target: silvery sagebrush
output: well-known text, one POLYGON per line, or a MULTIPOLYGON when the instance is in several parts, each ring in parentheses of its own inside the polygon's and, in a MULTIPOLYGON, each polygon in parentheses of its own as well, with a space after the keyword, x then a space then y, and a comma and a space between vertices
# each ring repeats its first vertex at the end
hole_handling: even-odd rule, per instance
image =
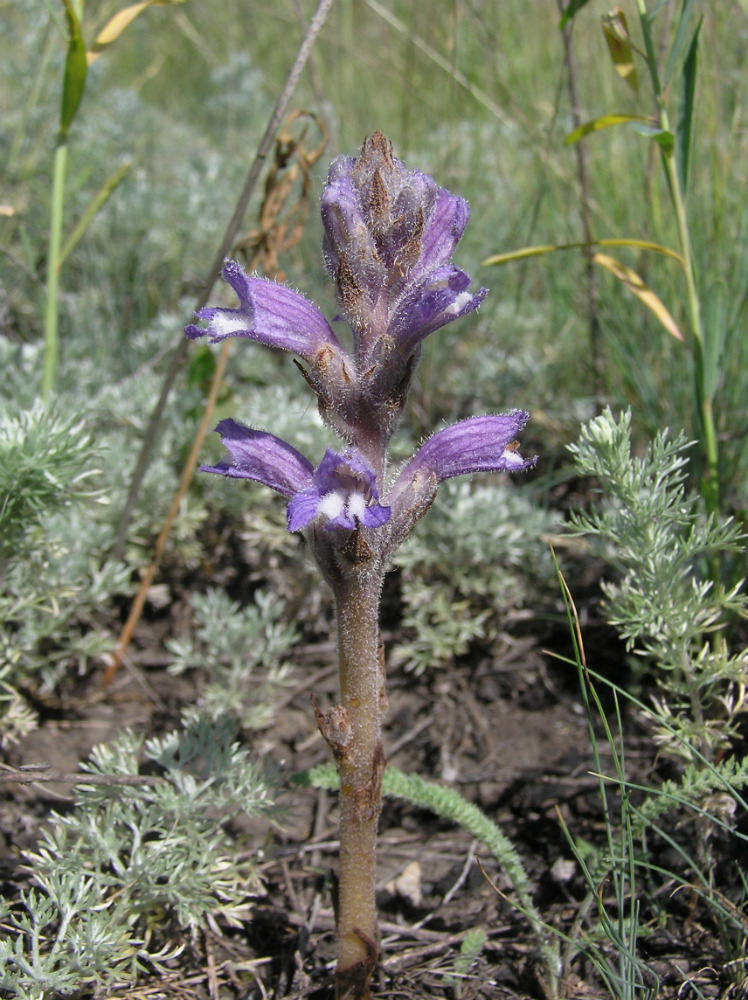
POLYGON ((468 222, 468 204, 419 171, 405 168, 382 133, 365 138, 359 157, 340 156, 332 162, 321 200, 325 265, 335 285, 344 320, 352 334, 352 349, 345 348, 321 312, 299 292, 279 283, 247 275, 238 261, 226 260, 222 274, 239 299, 238 308, 203 308, 194 317, 208 324, 185 327, 188 338, 208 337, 212 344, 236 336, 292 352, 304 377, 317 396, 320 415, 342 440, 339 450, 327 450, 317 465, 279 437, 224 418, 216 428, 228 453, 224 460, 202 471, 261 482, 288 499, 287 530, 303 532, 322 574, 333 591, 337 616, 341 703, 323 713, 313 699, 318 725, 336 760, 341 786, 340 855, 337 913, 338 951, 336 995, 366 1000, 379 946, 375 901, 375 851, 384 764, 380 725, 386 706, 383 651, 378 626, 381 586, 389 557, 432 503, 441 480, 477 472, 526 470, 537 461, 521 457, 516 440, 529 415, 523 410, 471 417, 437 432, 394 474, 388 469, 387 447, 402 414, 423 341, 435 331, 477 309, 488 290, 470 291, 470 278, 450 260, 468 222))

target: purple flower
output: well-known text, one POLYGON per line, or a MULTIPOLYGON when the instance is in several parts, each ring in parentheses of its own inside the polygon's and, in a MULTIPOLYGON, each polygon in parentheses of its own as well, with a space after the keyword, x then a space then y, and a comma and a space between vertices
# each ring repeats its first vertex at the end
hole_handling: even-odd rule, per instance
POLYGON ((226 259, 221 275, 237 294, 240 304, 238 309, 212 307, 204 308, 195 313, 195 318, 208 321, 207 329, 192 323, 185 327, 185 334, 192 340, 206 335, 213 344, 231 337, 245 337, 273 347, 289 350, 310 362, 314 361, 321 351, 344 353, 338 340, 321 312, 301 294, 277 282, 248 276, 240 262, 226 259))
POLYGON ((312 477, 315 468, 303 455, 290 445, 270 433, 252 430, 227 417, 219 422, 215 429, 221 436, 221 441, 231 456, 214 466, 200 465, 200 471, 209 472, 233 478, 251 479, 262 483, 289 499, 297 492, 306 488, 312 477))
POLYGON ((398 481, 410 479, 414 477, 434 476, 439 482, 456 476, 480 472, 515 471, 526 469, 535 464, 537 456, 525 461, 517 450, 518 444, 514 439, 527 422, 530 414, 521 410, 514 410, 509 413, 470 417, 439 431, 426 441, 401 472, 398 481))
POLYGON ((364 371, 395 345, 405 362, 425 337, 447 323, 476 309, 487 292, 468 293, 469 277, 449 262, 468 220, 468 203, 436 185, 430 177, 416 170, 410 171, 393 155, 391 144, 377 131, 365 140, 359 158, 339 157, 332 164, 322 198, 322 216, 325 233, 324 249, 327 267, 336 284, 343 309, 353 329, 359 370, 364 371))
POLYGON ((306 527, 317 517, 326 530, 353 530, 360 526, 377 528, 390 518, 390 508, 380 505, 374 473, 354 449, 338 454, 328 449, 317 469, 295 448, 270 433, 252 430, 231 419, 224 419, 215 427, 231 457, 213 466, 201 466, 200 470, 230 477, 251 479, 262 483, 289 499, 287 514, 288 531, 294 532, 306 527))
POLYGON ((318 396, 321 414, 333 425, 342 424, 344 430, 346 417, 356 405, 351 402, 357 382, 354 362, 343 348, 321 312, 301 294, 273 281, 248 276, 239 262, 226 259, 222 272, 223 277, 239 298, 239 308, 206 307, 195 313, 195 318, 209 321, 206 328, 193 324, 185 326, 185 335, 192 340, 206 335, 213 344, 232 337, 243 337, 295 353, 309 364, 311 370, 303 373, 318 396))
POLYGON ((420 284, 412 291, 403 295, 392 318, 390 335, 394 336, 404 354, 413 354, 426 336, 448 323, 473 311, 488 291, 482 288, 476 295, 467 290, 470 280, 467 274, 451 266, 443 266, 430 273, 428 280, 420 284))
POLYGON ((536 464, 537 456, 526 460, 519 454, 516 436, 526 424, 529 414, 521 410, 514 410, 508 413, 474 417, 466 419, 435 433, 404 466, 387 495, 387 501, 392 507, 395 544, 407 533, 414 522, 427 510, 434 498, 439 483, 446 479, 475 472, 522 471, 536 464))
POLYGON ((351 450, 341 455, 328 449, 322 461, 312 477, 312 484, 294 496, 288 506, 288 531, 298 531, 319 515, 326 518, 326 530, 340 529, 353 530, 360 525, 366 527, 379 527, 390 518, 390 508, 378 503, 379 496, 374 474, 356 452, 351 450))

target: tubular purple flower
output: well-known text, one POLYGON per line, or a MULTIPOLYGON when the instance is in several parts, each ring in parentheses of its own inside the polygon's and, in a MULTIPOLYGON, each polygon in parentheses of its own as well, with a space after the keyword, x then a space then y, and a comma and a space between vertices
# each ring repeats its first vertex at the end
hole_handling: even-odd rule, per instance
POLYGON ((256 480, 289 499, 287 514, 288 531, 300 531, 318 516, 326 530, 353 530, 360 526, 379 527, 389 519, 391 509, 380 504, 375 475, 357 452, 351 450, 341 455, 328 449, 317 469, 295 448, 270 433, 252 430, 229 418, 220 421, 216 429, 231 457, 213 466, 202 465, 199 470, 229 477, 256 480))
POLYGON ((192 339, 207 336, 212 344, 232 337, 243 337, 292 352, 309 362, 314 362, 323 350, 343 355, 343 349, 323 315, 311 302, 298 292, 272 281, 248 276, 239 262, 226 259, 221 275, 237 294, 240 304, 239 309, 208 307, 195 312, 195 318, 208 321, 207 329, 192 323, 184 328, 186 336, 192 339))
POLYGON ((215 429, 221 436, 222 443, 230 454, 230 461, 226 459, 214 466, 201 465, 199 470, 235 478, 255 480, 269 487, 289 499, 308 486, 312 479, 314 467, 303 455, 290 445, 272 434, 247 428, 233 419, 227 418, 219 422, 215 429))
POLYGON ((439 188, 432 212, 425 223, 422 238, 422 253, 419 265, 423 271, 431 270, 449 262, 467 224, 469 213, 468 204, 463 198, 453 195, 444 188, 439 188))
POLYGON ((319 516, 326 520, 324 527, 328 530, 353 530, 359 527, 379 527, 390 518, 390 508, 378 504, 379 495, 374 474, 358 453, 352 450, 340 455, 328 449, 313 477, 312 485, 294 496, 288 506, 288 531, 297 531, 306 526, 315 518, 319 516))
POLYGON ((529 414, 521 410, 515 410, 508 413, 467 418, 438 432, 428 439, 401 471, 388 493, 387 498, 393 512, 392 537, 395 545, 407 534, 415 520, 424 514, 433 500, 439 483, 446 479, 475 472, 522 471, 536 464, 537 456, 526 460, 519 454, 515 438, 527 421, 529 414))
POLYGON ((487 289, 481 289, 475 294, 466 291, 471 280, 465 273, 451 266, 445 266, 429 274, 425 282, 401 300, 391 325, 391 335, 395 337, 403 353, 412 354, 425 337, 457 318, 464 316, 476 309, 487 293, 487 289))
POLYGON ((525 470, 535 464, 537 457, 527 460, 523 459, 516 449, 515 437, 525 425, 529 417, 527 411, 513 410, 508 413, 471 417, 439 431, 429 438, 402 470, 397 482, 406 481, 415 477, 434 476, 438 482, 457 476, 480 472, 525 470))

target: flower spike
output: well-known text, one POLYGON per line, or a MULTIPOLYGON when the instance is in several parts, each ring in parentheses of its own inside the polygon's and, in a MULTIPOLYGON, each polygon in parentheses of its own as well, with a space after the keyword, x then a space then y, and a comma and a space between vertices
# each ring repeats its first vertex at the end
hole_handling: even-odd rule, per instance
POLYGON ((228 418, 217 425, 229 455, 205 472, 260 481, 287 499, 288 531, 303 531, 320 571, 332 590, 336 608, 341 702, 323 713, 314 702, 319 730, 333 751, 340 780, 340 861, 338 886, 336 996, 367 1000, 378 949, 375 855, 384 766, 381 718, 387 707, 379 613, 382 583, 389 558, 433 500, 443 479, 479 472, 525 470, 536 462, 520 455, 516 438, 529 416, 523 411, 468 418, 436 433, 426 441, 385 490, 388 443, 402 413, 423 340, 438 329, 478 308, 487 290, 471 291, 469 276, 451 261, 468 220, 468 204, 417 170, 407 170, 381 132, 365 138, 358 158, 341 156, 332 162, 321 200, 325 261, 354 340, 350 355, 341 346, 322 314, 303 296, 282 285, 248 276, 238 262, 226 261, 222 274, 238 296, 239 308, 204 308, 194 315, 208 326, 189 325, 184 332, 191 338, 206 336, 214 343, 229 337, 244 337, 295 353, 305 363, 301 372, 316 394, 322 419, 344 439, 339 452, 328 449, 317 468, 295 448, 270 433, 252 430, 228 418))
POLYGON ((322 216, 325 233, 325 259, 347 317, 353 329, 359 368, 363 370, 382 355, 383 345, 394 342, 405 364, 423 339, 438 328, 478 307, 487 290, 468 293, 469 277, 451 265, 451 258, 469 217, 467 202, 438 186, 431 178, 417 170, 409 170, 394 156, 390 142, 378 131, 364 141, 359 158, 339 157, 332 164, 322 198, 322 216))

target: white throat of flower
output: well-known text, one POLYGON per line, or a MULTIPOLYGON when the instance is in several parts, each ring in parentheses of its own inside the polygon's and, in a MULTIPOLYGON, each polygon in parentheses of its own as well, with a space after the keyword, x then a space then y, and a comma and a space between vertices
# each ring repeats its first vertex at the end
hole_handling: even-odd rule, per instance
POLYGON ((322 497, 317 506, 317 514, 323 516, 329 520, 337 518, 345 511, 350 518, 362 518, 366 508, 366 501, 363 494, 355 491, 349 492, 341 489, 329 492, 322 497))

